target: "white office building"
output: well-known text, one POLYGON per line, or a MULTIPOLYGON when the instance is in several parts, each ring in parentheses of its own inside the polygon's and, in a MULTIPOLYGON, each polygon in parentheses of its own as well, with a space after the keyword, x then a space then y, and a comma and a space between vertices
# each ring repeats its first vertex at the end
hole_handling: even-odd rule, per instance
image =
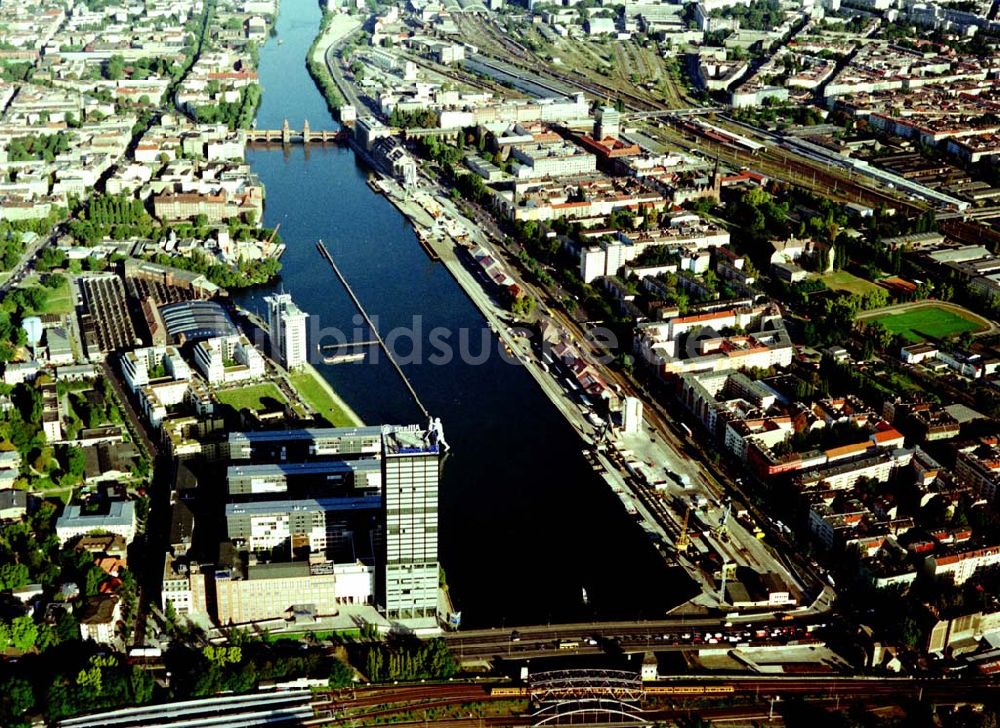
POLYGON ((195 362, 202 374, 210 384, 226 384, 262 378, 265 374, 265 364, 263 358, 244 335, 235 335, 208 339, 197 343, 194 349, 195 362))
POLYGON ((192 377, 190 369, 181 356, 178 349, 173 346, 156 346, 137 349, 126 353, 121 360, 122 374, 132 392, 150 384, 152 380, 163 379, 168 377, 174 380, 188 380, 192 377))
MULTIPOLYGON (((369 573, 373 574, 374 600, 390 622, 424 634, 439 630, 438 487, 441 454, 446 447, 438 420, 427 426, 336 428, 230 433, 229 446, 233 463, 227 470, 228 492, 241 498, 224 506, 228 539, 253 553, 291 547, 297 551, 308 551, 313 562, 373 533, 374 571, 358 570, 349 582, 347 572, 338 575, 336 585, 327 584, 327 597, 367 603, 369 573), (324 495, 304 494, 301 483, 324 482, 324 495)), ((239 619, 254 619, 245 612, 239 619)))
POLYGON ((108 533, 120 535, 129 544, 136 536, 137 522, 134 504, 132 501, 112 501, 107 514, 85 514, 80 505, 68 505, 56 522, 56 533, 61 545, 77 537, 92 533, 108 533))
POLYGON ((435 624, 438 602, 439 569, 438 554, 438 487, 440 460, 438 444, 431 440, 425 430, 418 428, 398 428, 386 433, 383 442, 385 516, 386 520, 385 605, 386 616, 391 620, 418 625, 422 619, 435 624))
POLYGON ((306 321, 308 315, 297 307, 289 294, 282 293, 266 297, 265 301, 268 306, 268 323, 272 356, 276 357, 290 370, 302 368, 307 362, 306 321))

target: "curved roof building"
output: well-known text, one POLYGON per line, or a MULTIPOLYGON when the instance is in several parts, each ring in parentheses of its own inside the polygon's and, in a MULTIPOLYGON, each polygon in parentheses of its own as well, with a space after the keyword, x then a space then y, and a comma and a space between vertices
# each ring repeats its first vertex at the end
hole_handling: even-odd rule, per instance
POLYGON ((238 330, 226 310, 220 305, 212 301, 185 301, 162 306, 159 310, 169 337, 173 341, 179 343, 237 334, 238 330))

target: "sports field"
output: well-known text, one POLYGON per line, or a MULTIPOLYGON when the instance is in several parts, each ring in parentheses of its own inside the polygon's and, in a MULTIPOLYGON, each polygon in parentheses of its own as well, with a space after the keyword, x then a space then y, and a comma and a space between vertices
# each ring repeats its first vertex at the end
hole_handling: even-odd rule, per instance
POLYGON ((918 342, 928 338, 943 339, 964 333, 985 330, 986 325, 973 314, 969 313, 964 315, 957 310, 933 304, 923 304, 915 307, 879 315, 865 320, 881 322, 889 332, 903 335, 907 340, 918 342))
POLYGON ((880 287, 875 284, 843 270, 835 270, 818 276, 821 281, 831 290, 845 291, 853 294, 862 295, 880 287))

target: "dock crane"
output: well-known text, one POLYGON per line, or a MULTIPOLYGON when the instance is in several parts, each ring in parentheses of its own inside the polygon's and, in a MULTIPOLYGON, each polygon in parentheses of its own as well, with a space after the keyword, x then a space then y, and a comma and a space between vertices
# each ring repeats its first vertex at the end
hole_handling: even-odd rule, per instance
POLYGON ((720 519, 719 524, 715 531, 718 536, 724 540, 728 540, 728 523, 731 516, 732 506, 732 498, 727 497, 724 502, 724 508, 723 513, 720 519))

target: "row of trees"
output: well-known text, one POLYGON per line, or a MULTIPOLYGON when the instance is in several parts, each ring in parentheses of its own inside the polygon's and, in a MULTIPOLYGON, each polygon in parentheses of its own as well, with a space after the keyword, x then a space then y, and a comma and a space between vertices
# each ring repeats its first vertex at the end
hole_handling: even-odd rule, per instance
MULTIPOLYGON (((734 110, 733 116, 742 121, 765 127, 772 127, 776 125, 781 127, 793 124, 797 126, 812 126, 824 123, 825 119, 815 106, 799 104, 775 103, 769 98, 761 107, 747 107, 734 110)), ((780 79, 774 79, 776 85, 780 85, 780 79)))
POLYGON ((125 705, 140 705, 152 701, 155 685, 151 673, 139 667, 129 665, 123 657, 115 654, 92 655, 75 673, 59 673, 49 686, 45 696, 46 712, 50 719, 56 720, 80 713, 125 705))
POLYGON ((438 113, 429 109, 402 110, 398 108, 394 108, 389 117, 389 123, 391 126, 405 129, 414 128, 436 128, 438 123, 438 113))
POLYGON ((35 647, 39 634, 38 627, 30 615, 22 615, 7 621, 0 620, 0 651, 5 651, 12 648, 18 651, 25 652, 35 647))
POLYGON ((69 223, 69 232, 76 240, 85 245, 94 245, 108 237, 118 240, 126 239, 132 237, 151 238, 158 229, 158 223, 146 210, 142 202, 125 194, 95 194, 90 197, 78 216, 69 223))
POLYGON ((426 158, 433 160, 444 166, 449 168, 459 163, 463 157, 463 152, 461 148, 447 143, 443 143, 435 137, 423 137, 418 140, 417 144, 419 152, 426 158))
POLYGON ((175 677, 172 689, 175 697, 195 697, 213 695, 224 691, 247 692, 255 688, 260 681, 284 680, 299 677, 330 677, 333 673, 330 660, 321 649, 300 649, 300 644, 284 640, 272 643, 243 631, 237 630, 230 634, 228 646, 191 647, 178 642, 166 654, 167 665, 175 677))
POLYGON ((439 639, 422 642, 417 640, 400 640, 390 643, 378 643, 368 644, 363 647, 360 663, 369 679, 376 681, 428 679, 449 678, 457 672, 457 666, 444 641, 439 639))
POLYGON ((126 63, 125 59, 119 54, 114 54, 99 66, 94 65, 87 68, 84 77, 90 80, 106 80, 117 81, 126 77, 137 80, 142 80, 154 77, 158 78, 175 79, 180 75, 182 67, 171 58, 165 57, 150 57, 136 58, 126 63))
POLYGON ((95 195, 89 198, 83 213, 82 217, 102 226, 121 225, 135 225, 148 221, 150 217, 141 201, 124 194, 112 195, 95 195))
POLYGON ((0 237, 0 270, 9 271, 18 263, 26 248, 24 243, 20 234, 16 234, 5 238, 0 237))
POLYGON ((325 63, 322 59, 316 59, 316 50, 320 41, 324 36, 334 16, 335 15, 324 8, 323 15, 320 25, 320 30, 309 49, 306 56, 306 67, 314 82, 326 101, 328 108, 332 114, 336 114, 339 107, 343 104, 344 100, 325 63))
POLYGON ((213 283, 227 289, 245 288, 264 284, 274 279, 281 271, 281 262, 275 258, 267 258, 252 260, 241 259, 234 268, 221 263, 201 252, 196 252, 190 256, 171 256, 164 254, 157 255, 155 260, 158 264, 171 266, 203 274, 213 283))
POLYGON ((252 84, 241 89, 239 100, 231 102, 222 101, 209 105, 198 106, 195 110, 194 116, 196 121, 203 124, 225 124, 231 129, 247 129, 251 127, 261 96, 260 85, 252 84))
POLYGON ((478 174, 470 173, 465 173, 457 176, 455 180, 456 190, 466 199, 477 204, 481 204, 489 200, 490 194, 482 178, 478 174))
POLYGON ((32 63, 28 61, 20 62, 0 62, 0 79, 9 82, 15 82, 26 81, 30 76, 34 67, 32 63))
POLYGON ((63 131, 52 134, 33 135, 15 138, 10 141, 8 147, 8 158, 10 162, 43 161, 51 162, 58 156, 68 152, 70 148, 69 142, 71 137, 63 131))
POLYGON ((81 712, 125 704, 146 703, 152 698, 153 682, 148 673, 137 667, 129 666, 121 657, 92 654, 93 649, 63 641, 58 649, 59 655, 46 670, 41 665, 42 656, 32 656, 22 659, 18 673, 0 680, 0 723, 8 728, 26 728, 32 723, 27 719, 30 712, 38 709, 53 719, 63 718, 81 712))
POLYGON ((711 15, 718 17, 730 17, 738 19, 742 28, 753 30, 770 30, 779 26, 784 17, 779 0, 751 0, 750 5, 736 5, 718 9, 712 11, 711 15))
POLYGON ((836 296, 825 296, 815 299, 810 299, 810 311, 809 320, 804 328, 804 337, 810 345, 831 345, 846 341, 855 325, 855 319, 860 312, 885 306, 888 302, 888 293, 884 288, 878 287, 869 290, 862 294, 843 293, 836 296))

